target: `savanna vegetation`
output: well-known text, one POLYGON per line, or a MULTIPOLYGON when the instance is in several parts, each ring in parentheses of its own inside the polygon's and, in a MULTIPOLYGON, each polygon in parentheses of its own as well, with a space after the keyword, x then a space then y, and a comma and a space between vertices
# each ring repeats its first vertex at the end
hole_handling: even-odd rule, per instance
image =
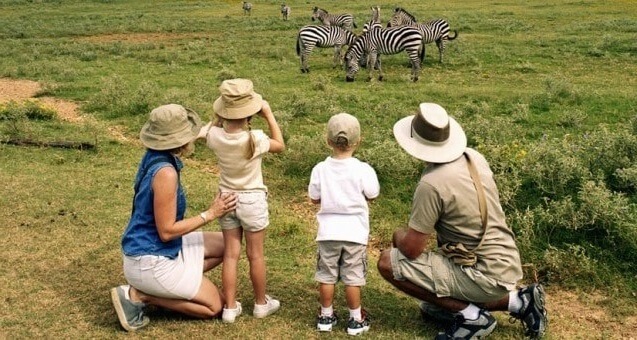
MULTIPOLYGON (((130 213, 133 177, 143 149, 136 137, 151 108, 173 101, 192 108, 208 121, 220 81, 236 77, 250 78, 271 105, 283 129, 288 148, 283 154, 267 156, 263 167, 270 193, 271 224, 266 245, 270 293, 282 301, 282 310, 265 322, 250 317, 250 310, 234 324, 192 320, 160 310, 150 312, 151 325, 138 333, 139 337, 318 338, 314 326, 318 295, 313 278, 315 255, 315 207, 308 203, 306 191, 311 167, 329 154, 324 141, 324 125, 332 114, 347 111, 360 119, 364 140, 357 156, 375 167, 381 182, 381 197, 371 205, 370 272, 362 301, 373 319, 369 338, 431 338, 439 328, 420 319, 416 302, 385 284, 374 268, 379 250, 389 247, 391 232, 407 222, 413 189, 423 165, 403 153, 392 137, 393 122, 414 112, 420 102, 438 102, 464 126, 470 145, 486 155, 494 171, 509 224, 516 234, 526 273, 525 282, 540 281, 551 291, 598 292, 606 297, 598 305, 620 323, 637 314, 637 4, 633 0, 435 1, 420 2, 399 0, 374 4, 364 1, 285 1, 292 9, 288 22, 281 18, 279 1, 254 1, 250 17, 243 14, 240 1, 46 1, 0 0, 0 78, 36 80, 44 85, 38 96, 54 96, 79 103, 83 118, 79 123, 60 120, 51 108, 40 103, 11 101, 0 104, 0 141, 19 139, 91 143, 95 150, 0 145, 0 224, 3 235, 0 241, 0 337, 107 338, 123 336, 108 296, 108 289, 123 282, 119 239, 130 213), (337 13, 352 12, 360 29, 370 16, 370 5, 380 5, 383 24, 398 5, 421 21, 444 17, 460 36, 447 45, 444 65, 439 63, 436 45, 428 44, 419 82, 410 82, 407 55, 383 56, 384 81, 368 80, 366 70, 360 71, 353 83, 345 83, 345 70, 332 67, 332 49, 316 49, 310 57, 310 74, 302 74, 295 48, 297 30, 310 22, 313 5, 337 13)), ((188 193, 190 215, 202 211, 215 192, 217 177, 214 155, 201 144, 182 175, 188 193)), ((637 334, 634 328, 605 329, 604 325, 570 337, 619 338, 637 334)), ((522 338, 522 326, 508 323, 506 314, 500 313, 494 338, 522 338)), ((251 307, 252 295, 244 260, 238 298, 251 307)), ((342 292, 337 295, 337 311, 346 316, 342 292)), ((570 321, 552 317, 551 323, 568 329, 570 321)), ((548 337, 569 338, 569 333, 557 333, 549 326, 548 337)), ((219 270, 209 275, 219 283, 219 270)), ((339 329, 331 337, 347 337, 339 329)))

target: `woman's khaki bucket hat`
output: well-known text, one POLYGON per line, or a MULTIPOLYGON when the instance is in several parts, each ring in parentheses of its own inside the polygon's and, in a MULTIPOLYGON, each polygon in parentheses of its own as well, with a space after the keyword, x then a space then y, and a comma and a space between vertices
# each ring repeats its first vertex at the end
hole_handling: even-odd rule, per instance
POLYGON ((421 160, 432 163, 445 163, 453 161, 462 155, 466 148, 467 144, 466 136, 462 128, 452 117, 448 116, 446 110, 439 105, 434 103, 421 103, 419 107, 419 112, 415 115, 403 118, 394 125, 393 132, 398 144, 410 155, 421 160))
POLYGON ((141 141, 147 148, 155 150, 171 150, 185 145, 196 138, 202 125, 199 117, 196 112, 177 104, 168 104, 156 108, 151 111, 148 120, 141 129, 140 136, 141 141))
POLYGON ((223 81, 219 87, 220 95, 215 101, 213 105, 213 109, 218 116, 227 119, 242 119, 253 115, 261 110, 263 103, 262 96, 254 91, 252 81, 247 79, 232 79, 223 81))

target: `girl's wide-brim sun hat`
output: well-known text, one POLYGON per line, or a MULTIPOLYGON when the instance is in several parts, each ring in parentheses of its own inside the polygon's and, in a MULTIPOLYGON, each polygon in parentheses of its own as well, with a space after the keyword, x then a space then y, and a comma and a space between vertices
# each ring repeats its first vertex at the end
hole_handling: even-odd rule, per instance
POLYGON ((466 136, 462 128, 452 117, 448 116, 446 110, 439 105, 434 103, 421 103, 419 107, 419 112, 415 115, 403 118, 394 125, 393 132, 398 144, 410 155, 421 160, 431 163, 445 163, 453 161, 462 155, 466 148, 467 144, 466 136))
POLYGON ((220 95, 213 103, 214 112, 219 116, 225 119, 242 119, 253 115, 260 111, 263 105, 263 101, 262 96, 254 91, 252 81, 247 79, 232 79, 223 81, 219 87, 220 95))
POLYGON ((187 144, 196 138, 202 125, 200 118, 196 112, 177 104, 168 104, 156 108, 151 111, 148 120, 141 129, 140 135, 140 139, 147 148, 155 150, 169 150, 177 148, 187 144))

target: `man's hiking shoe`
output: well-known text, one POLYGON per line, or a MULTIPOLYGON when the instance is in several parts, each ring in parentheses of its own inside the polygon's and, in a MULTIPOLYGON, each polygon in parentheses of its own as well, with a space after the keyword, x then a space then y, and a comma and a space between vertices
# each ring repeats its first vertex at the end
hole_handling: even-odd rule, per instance
POLYGON ((443 309, 433 304, 429 303, 425 301, 420 301, 419 307, 421 315, 424 320, 433 321, 442 324, 449 324, 453 322, 457 313, 450 312, 443 309))
POLYGON ((545 294, 542 286, 538 284, 531 284, 529 287, 522 288, 518 291, 518 295, 523 302, 522 308, 516 313, 511 312, 512 320, 521 320, 525 330, 525 335, 534 338, 541 338, 545 331, 548 321, 547 312, 545 308, 545 294))
POLYGON ((320 331, 332 331, 333 325, 334 327, 337 323, 338 319, 335 312, 330 315, 331 316, 321 315, 319 310, 319 315, 317 318, 317 330, 320 331))
POLYGON ((145 326, 149 323, 149 318, 144 315, 144 310, 145 304, 138 302, 134 302, 126 298, 125 292, 130 289, 130 285, 121 285, 110 290, 111 295, 111 299, 121 325, 126 331, 134 331, 145 326))
POLYGON ((362 320, 357 320, 351 317, 349 318, 348 322, 347 333, 350 335, 359 335, 365 332, 369 331, 370 325, 370 321, 366 311, 363 308, 362 313, 362 320))
POLYGON ((492 333, 497 324, 496 320, 487 310, 480 310, 479 317, 475 320, 466 320, 462 314, 457 314, 453 323, 444 333, 440 333, 436 336, 435 340, 476 339, 482 339, 492 333))

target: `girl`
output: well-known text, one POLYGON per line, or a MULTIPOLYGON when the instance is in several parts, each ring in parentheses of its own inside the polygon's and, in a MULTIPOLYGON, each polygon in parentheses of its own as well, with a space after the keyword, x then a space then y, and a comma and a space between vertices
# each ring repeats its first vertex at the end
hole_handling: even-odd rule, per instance
POLYGON ((209 123, 200 131, 200 137, 205 137, 207 146, 215 152, 221 172, 219 187, 221 192, 235 192, 238 196, 237 209, 219 219, 224 238, 225 249, 223 258, 222 281, 226 303, 222 315, 222 321, 232 324, 242 311, 241 305, 236 299, 237 267, 241 249, 242 237, 245 233, 246 253, 249 261, 251 278, 255 299, 253 314, 255 318, 263 318, 277 311, 281 302, 266 295, 266 269, 264 255, 265 228, 269 225, 267 199, 267 188, 263 182, 261 167, 262 155, 268 152, 281 153, 285 147, 281 131, 269 105, 259 94, 254 92, 252 81, 245 79, 233 79, 223 81, 219 88, 221 95, 214 103, 213 107, 217 118, 216 124, 209 123), (251 130, 250 121, 255 114, 266 119, 271 136, 270 138, 261 130, 251 130))

